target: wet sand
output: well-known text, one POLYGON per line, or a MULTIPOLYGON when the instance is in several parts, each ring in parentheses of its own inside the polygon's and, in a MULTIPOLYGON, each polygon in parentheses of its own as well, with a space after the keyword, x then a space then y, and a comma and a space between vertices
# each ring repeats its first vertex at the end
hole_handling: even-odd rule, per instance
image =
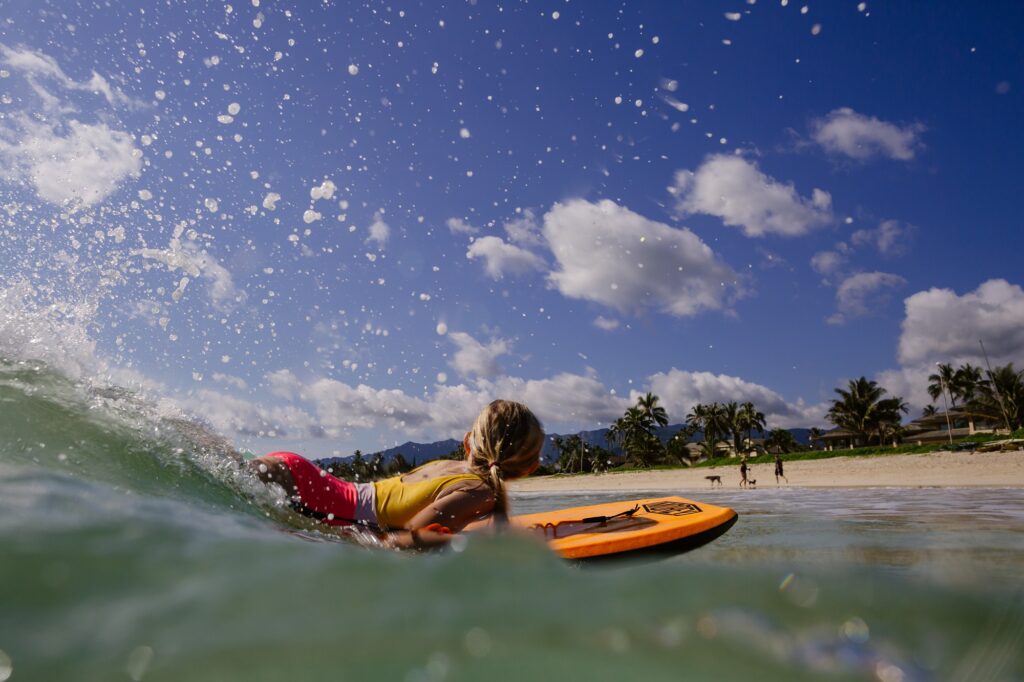
MULTIPOLYGON (((922 454, 848 456, 806 461, 784 461, 784 469, 788 482, 780 479, 780 484, 792 487, 980 487, 1024 487, 1024 450, 1004 453, 941 452, 922 454)), ((513 492, 591 492, 625 490, 661 491, 665 492, 704 489, 711 486, 707 476, 720 476, 723 486, 737 488, 740 482, 739 459, 729 459, 726 463, 713 467, 650 471, 633 471, 599 474, 533 477, 525 480, 509 482, 513 492)), ((776 486, 773 463, 750 465, 748 478, 756 480, 759 487, 776 486)))

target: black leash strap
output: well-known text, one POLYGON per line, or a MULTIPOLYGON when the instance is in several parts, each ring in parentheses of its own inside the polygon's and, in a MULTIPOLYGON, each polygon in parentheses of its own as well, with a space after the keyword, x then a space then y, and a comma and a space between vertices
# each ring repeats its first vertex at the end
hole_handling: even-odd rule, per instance
POLYGON ((621 518, 630 518, 640 510, 640 506, 636 505, 631 509, 608 516, 596 516, 575 520, 563 520, 556 523, 535 524, 530 528, 537 529, 543 529, 546 536, 549 528, 556 538, 559 527, 565 524, 597 524, 604 526, 610 521, 621 518))

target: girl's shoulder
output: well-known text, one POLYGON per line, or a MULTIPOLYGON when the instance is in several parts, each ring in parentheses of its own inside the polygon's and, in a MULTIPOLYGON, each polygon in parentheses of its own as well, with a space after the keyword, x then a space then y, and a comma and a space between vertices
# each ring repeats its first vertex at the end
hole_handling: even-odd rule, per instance
POLYGON ((466 462, 457 460, 434 460, 412 470, 402 475, 401 479, 403 483, 413 483, 450 475, 471 474, 471 470, 466 462))

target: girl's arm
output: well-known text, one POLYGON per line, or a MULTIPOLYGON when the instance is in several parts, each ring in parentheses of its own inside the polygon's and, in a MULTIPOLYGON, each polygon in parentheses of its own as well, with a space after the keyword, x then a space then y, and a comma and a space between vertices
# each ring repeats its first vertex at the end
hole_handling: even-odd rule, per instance
POLYGON ((493 510, 494 498, 490 489, 482 485, 469 488, 459 488, 441 496, 411 519, 406 528, 392 532, 389 538, 393 546, 404 549, 427 549, 445 545, 451 540, 451 534, 459 532, 470 523, 488 514, 493 510))

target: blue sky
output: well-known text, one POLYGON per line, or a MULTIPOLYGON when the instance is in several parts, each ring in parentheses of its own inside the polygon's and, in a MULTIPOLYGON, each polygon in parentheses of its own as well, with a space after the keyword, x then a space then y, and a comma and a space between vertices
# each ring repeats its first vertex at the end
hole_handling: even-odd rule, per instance
POLYGON ((698 401, 753 399, 776 426, 820 426, 833 388, 853 376, 873 377, 920 409, 927 401, 924 379, 936 362, 979 362, 981 337, 997 363, 1024 362, 1024 292, 1020 275, 1019 160, 1023 156, 1024 10, 1018 3, 749 2, 297 3, 247 0, 229 3, 10 3, 0 30, 1 287, 5 353, 69 364, 90 378, 127 384, 168 405, 199 415, 240 444, 327 454, 459 435, 482 404, 499 395, 526 400, 553 431, 606 426, 640 392, 654 390, 677 422, 698 401))

